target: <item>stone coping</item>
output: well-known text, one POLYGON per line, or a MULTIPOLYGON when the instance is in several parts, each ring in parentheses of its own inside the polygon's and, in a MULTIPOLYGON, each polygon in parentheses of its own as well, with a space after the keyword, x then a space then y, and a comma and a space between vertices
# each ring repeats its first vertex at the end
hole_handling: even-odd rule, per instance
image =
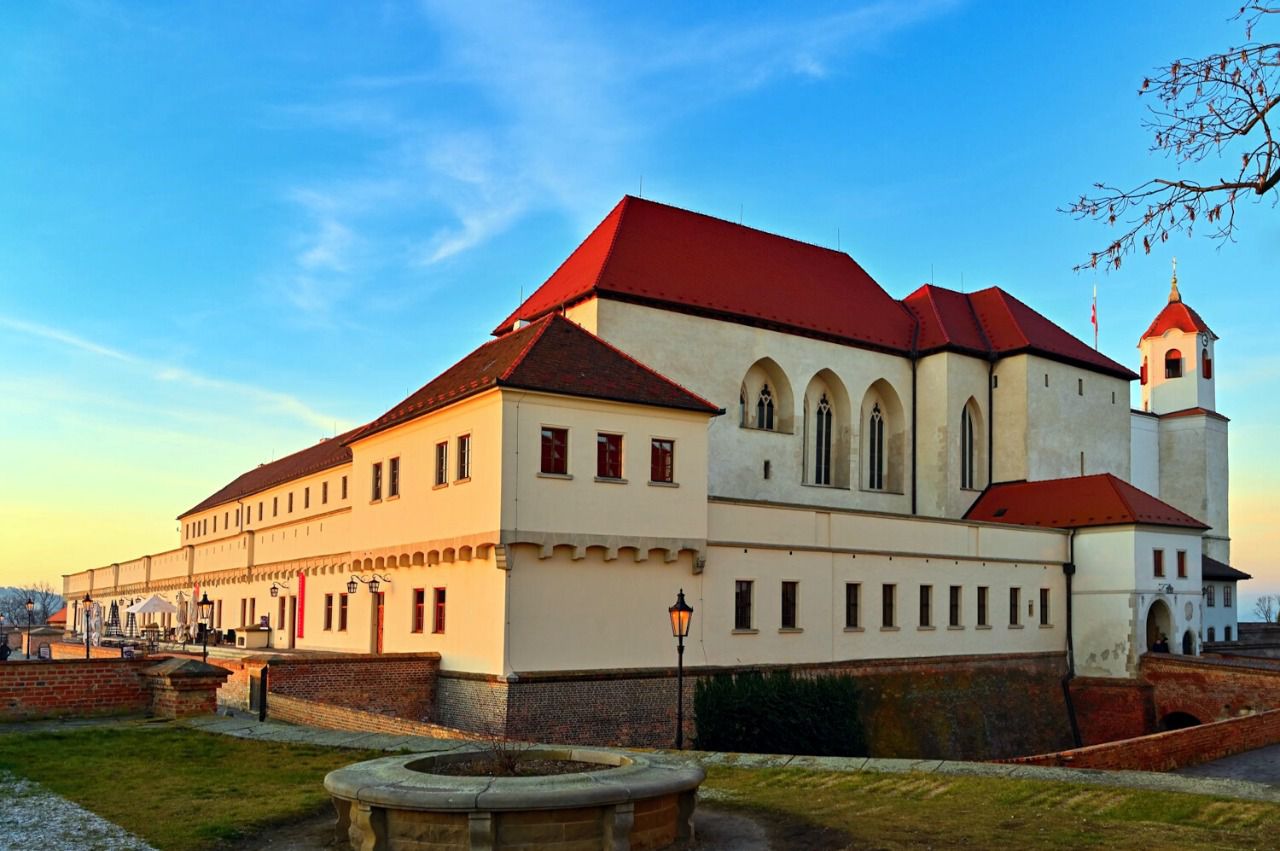
POLYGON ((694 790, 705 778, 706 771, 698 764, 661 756, 592 748, 533 747, 521 752, 528 757, 571 760, 614 766, 600 771, 535 777, 473 777, 430 774, 425 771, 434 761, 457 761, 488 752, 487 748, 472 745, 454 749, 447 755, 425 753, 405 754, 366 761, 329 772, 323 784, 332 796, 372 806, 411 810, 461 812, 523 810, 545 810, 614 805, 694 790))

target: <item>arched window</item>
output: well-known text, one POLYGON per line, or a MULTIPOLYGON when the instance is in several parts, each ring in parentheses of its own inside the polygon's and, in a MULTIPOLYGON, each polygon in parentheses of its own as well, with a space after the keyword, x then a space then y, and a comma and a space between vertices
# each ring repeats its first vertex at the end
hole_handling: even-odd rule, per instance
POLYGON ((1215 635, 1215 628, 1211 626, 1207 628, 1207 636, 1206 640, 1209 642, 1213 642, 1216 640, 1215 635))
POLYGON ((868 441, 869 463, 868 488, 874 490, 884 490, 884 421, 878 402, 873 407, 869 420, 868 441))
POLYGON ((756 424, 759 429, 774 430, 774 404, 772 394, 767 383, 762 386, 757 402, 756 424))
POLYGON ((1140 381, 1141 385, 1146 385, 1148 381, 1148 359, 1144 357, 1140 372, 1140 381))
POLYGON ((1212 360, 1210 359, 1207 347, 1203 347, 1201 352, 1202 374, 1205 379, 1212 379, 1212 360))
POLYGON ((818 404, 815 419, 815 439, 814 484, 830 485, 832 481, 831 471, 832 447, 832 413, 830 404, 824 392, 818 404))
POLYGON ((967 407, 962 410, 961 421, 961 487, 965 489, 972 489, 975 485, 975 442, 973 418, 970 411, 967 407))
POLYGON ((1183 371, 1182 355, 1178 349, 1170 349, 1165 356, 1165 375, 1166 379, 1178 378, 1182 377, 1183 371))

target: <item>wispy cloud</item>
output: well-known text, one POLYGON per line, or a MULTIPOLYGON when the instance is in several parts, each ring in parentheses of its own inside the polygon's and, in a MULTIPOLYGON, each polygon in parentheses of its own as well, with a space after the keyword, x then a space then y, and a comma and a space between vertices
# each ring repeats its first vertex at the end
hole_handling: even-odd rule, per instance
POLYGON ((304 214, 305 225, 284 280, 287 300, 309 316, 321 316, 351 297, 380 262, 429 267, 448 262, 496 237, 532 212, 554 211, 586 227, 623 188, 635 184, 635 163, 654 138, 680 117, 784 79, 819 80, 842 72, 849 56, 877 49, 900 32, 951 11, 960 0, 873 2, 829 14, 783 13, 727 17, 684 27, 657 27, 640 21, 604 22, 590 6, 555 15, 529 4, 467 3, 422 0, 419 7, 443 51, 430 66, 348 77, 325 100, 289 107, 290 116, 370 140, 376 152, 359 167, 360 178, 343 184, 319 181, 293 187, 287 195, 304 214), (396 235, 410 243, 409 248, 375 235, 388 210, 417 221, 418 234, 396 235), (384 192, 377 206, 365 203, 368 184, 384 192))
POLYGON ((348 421, 321 412, 294 396, 249 384, 204 376, 180 367, 137 356, 94 342, 68 331, 28 321, 0 315, 0 328, 55 343, 66 348, 134 368, 138 373, 152 382, 181 385, 207 394, 211 391, 239 398, 252 404, 251 416, 270 414, 286 416, 327 434, 335 424, 346 426, 348 421))

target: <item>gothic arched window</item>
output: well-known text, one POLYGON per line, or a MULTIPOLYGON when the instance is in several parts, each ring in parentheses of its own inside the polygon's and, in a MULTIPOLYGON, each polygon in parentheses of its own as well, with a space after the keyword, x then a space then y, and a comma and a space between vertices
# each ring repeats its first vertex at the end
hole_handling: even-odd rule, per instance
POLYGON ((815 419, 815 447, 814 484, 830 485, 832 481, 831 472, 832 446, 832 413, 830 404, 824 392, 818 404, 815 419))
POLYGON ((757 402, 756 421, 756 427, 768 430, 774 430, 774 404, 772 394, 767 383, 762 386, 757 402))
POLYGON ((1183 374, 1183 370, 1182 355, 1178 349, 1170 349, 1165 356, 1165 375, 1166 379, 1180 378, 1183 374))
POLYGON ((974 487, 975 477, 975 442, 973 418, 970 410, 966 407, 962 410, 961 421, 961 488, 970 489, 974 487))
POLYGON ((873 407, 869 420, 868 441, 869 463, 868 488, 874 490, 884 490, 884 420, 878 401, 873 407))

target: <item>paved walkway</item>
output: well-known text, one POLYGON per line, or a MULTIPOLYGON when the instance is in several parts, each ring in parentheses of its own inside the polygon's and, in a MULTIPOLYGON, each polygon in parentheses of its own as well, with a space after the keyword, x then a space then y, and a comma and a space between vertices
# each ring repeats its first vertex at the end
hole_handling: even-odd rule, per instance
POLYGON ((1247 781, 1265 784, 1280 788, 1280 745, 1274 745, 1269 747, 1261 748, 1200 765, 1182 769, 1175 773, 1188 777, 1219 778, 1247 781))

